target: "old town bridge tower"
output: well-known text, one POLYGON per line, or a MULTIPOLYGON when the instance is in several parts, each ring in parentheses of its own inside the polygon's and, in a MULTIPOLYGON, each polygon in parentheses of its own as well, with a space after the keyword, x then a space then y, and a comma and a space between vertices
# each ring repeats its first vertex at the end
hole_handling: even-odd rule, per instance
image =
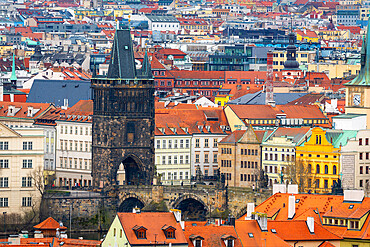
POLYGON ((147 53, 143 59, 141 69, 136 66, 130 33, 129 29, 116 29, 107 76, 97 76, 94 71, 92 80, 93 100, 93 123, 92 168, 93 186, 100 188, 108 188, 117 184, 117 171, 122 166, 124 179, 122 183, 127 185, 150 184, 153 178, 154 171, 154 95, 153 78, 147 53))

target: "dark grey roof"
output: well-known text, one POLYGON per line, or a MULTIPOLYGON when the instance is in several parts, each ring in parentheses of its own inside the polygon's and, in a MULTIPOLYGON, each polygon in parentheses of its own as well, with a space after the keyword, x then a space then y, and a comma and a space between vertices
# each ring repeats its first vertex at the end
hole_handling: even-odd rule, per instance
POLYGON ((129 29, 118 29, 115 34, 113 43, 113 47, 111 51, 111 58, 107 75, 107 78, 116 79, 134 79, 136 76, 136 71, 134 57, 134 52, 133 52, 131 36, 129 29))
MULTIPOLYGON (((253 94, 247 94, 236 99, 228 102, 228 104, 247 105, 258 105, 265 104, 265 96, 266 94, 260 91, 253 94)), ((277 106, 278 105, 284 105, 301 97, 307 94, 308 93, 274 93, 274 100, 277 106)))
POLYGON ((179 23, 179 22, 174 16, 170 15, 146 15, 146 16, 150 21, 155 22, 174 22, 179 23))
POLYGON ((38 103, 53 103, 57 106, 62 106, 64 103, 64 99, 68 99, 69 106, 76 104, 80 100, 91 100, 91 85, 90 81, 66 80, 45 80, 35 79, 34 81, 27 99, 27 102, 38 103))

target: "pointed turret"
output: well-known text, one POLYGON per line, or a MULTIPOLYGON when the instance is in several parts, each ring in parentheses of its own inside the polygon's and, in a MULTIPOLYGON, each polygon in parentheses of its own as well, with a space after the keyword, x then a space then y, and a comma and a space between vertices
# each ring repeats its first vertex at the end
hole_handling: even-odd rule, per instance
POLYGON ((108 71, 107 78, 110 79, 135 79, 137 76, 135 65, 134 56, 130 31, 129 29, 117 29, 115 33, 111 54, 111 58, 108 71))
POLYGON ((15 71, 15 56, 13 52, 12 68, 12 71, 10 79, 10 82, 15 85, 16 85, 17 79, 17 77, 15 71))
POLYGON ((153 79, 153 75, 151 69, 151 67, 149 59, 147 52, 147 50, 146 49, 145 54, 143 61, 142 67, 140 71, 141 71, 141 78, 152 79, 153 79))
POLYGON ((370 56, 368 56, 370 53, 370 23, 369 23, 367 28, 366 39, 364 37, 361 50, 361 68, 359 73, 358 76, 351 81, 345 84, 345 85, 352 86, 357 86, 355 85, 364 86, 370 86, 370 56))

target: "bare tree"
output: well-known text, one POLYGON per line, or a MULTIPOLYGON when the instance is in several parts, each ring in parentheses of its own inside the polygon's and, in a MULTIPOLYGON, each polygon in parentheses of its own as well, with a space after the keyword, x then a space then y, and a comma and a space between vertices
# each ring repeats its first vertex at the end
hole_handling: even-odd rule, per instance
POLYGON ((305 160, 298 158, 299 159, 295 159, 288 162, 286 169, 284 169, 284 177, 294 184, 297 184, 299 192, 306 192, 313 189, 314 191, 316 188, 315 178, 316 180, 316 174, 312 172, 312 168, 311 163, 309 160, 305 160))

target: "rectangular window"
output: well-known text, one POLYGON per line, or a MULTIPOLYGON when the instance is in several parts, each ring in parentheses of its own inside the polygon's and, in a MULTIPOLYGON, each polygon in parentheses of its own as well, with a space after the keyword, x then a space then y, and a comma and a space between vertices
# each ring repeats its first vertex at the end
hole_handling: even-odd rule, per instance
POLYGON ((32 142, 23 142, 23 150, 32 150, 32 146, 33 146, 32 142))
POLYGON ((362 138, 359 138, 359 144, 361 147, 362 143, 362 138))
POLYGON ((200 140, 198 139, 194 140, 196 141, 195 146, 197 148, 201 147, 200 146, 200 140))
POLYGON ((215 154, 214 153, 213 162, 213 163, 217 163, 218 161, 217 160, 217 156, 219 155, 215 154))
POLYGON ((190 144, 190 140, 188 139, 186 139, 186 148, 189 148, 190 144))
POLYGON ((9 168, 9 160, 0 160, 0 168, 9 168))
POLYGON ((5 188, 9 187, 9 181, 8 177, 0 177, 0 187, 5 188))
POLYGON ((174 157, 174 164, 178 164, 177 163, 178 159, 177 161, 178 158, 176 154, 174 157))
POLYGON ((174 148, 177 149, 178 147, 178 140, 174 140, 174 148))
POLYGON ((166 149, 166 140, 163 140, 162 143, 162 148, 165 149, 166 149))
POLYGON ((8 207, 8 198, 0 198, 0 207, 8 207))
POLYGON ((208 148, 209 146, 209 140, 207 139, 203 140, 205 141, 205 147, 208 148))
POLYGON ((183 144, 183 139, 181 139, 180 142, 180 148, 182 149, 184 147, 183 144))
POLYGON ((195 162, 198 163, 199 163, 199 154, 196 154, 195 157, 195 162))
POLYGON ((0 150, 8 150, 8 142, 0 142, 0 150))
POLYGON ((172 147, 172 140, 168 140, 168 148, 171 149, 172 147))
POLYGON ((22 197, 22 206, 25 207, 31 207, 32 205, 32 197, 22 197))
POLYGON ((22 164, 22 168, 26 169, 31 168, 32 168, 32 160, 28 159, 24 160, 23 160, 22 164))
POLYGON ((156 140, 156 148, 159 149, 160 149, 160 140, 156 140))
POLYGON ((172 156, 168 156, 168 164, 172 164, 172 156))
POLYGON ((208 163, 208 157, 209 155, 208 154, 204 154, 204 163, 208 163))
POLYGON ((217 147, 218 145, 218 140, 217 139, 213 139, 213 147, 217 147))
POLYGON ((22 177, 22 187, 32 187, 32 177, 22 177))
POLYGON ((180 164, 183 164, 183 155, 180 155, 180 160, 179 158, 180 164))
POLYGON ((185 158, 185 164, 189 164, 189 155, 186 155, 185 158))

